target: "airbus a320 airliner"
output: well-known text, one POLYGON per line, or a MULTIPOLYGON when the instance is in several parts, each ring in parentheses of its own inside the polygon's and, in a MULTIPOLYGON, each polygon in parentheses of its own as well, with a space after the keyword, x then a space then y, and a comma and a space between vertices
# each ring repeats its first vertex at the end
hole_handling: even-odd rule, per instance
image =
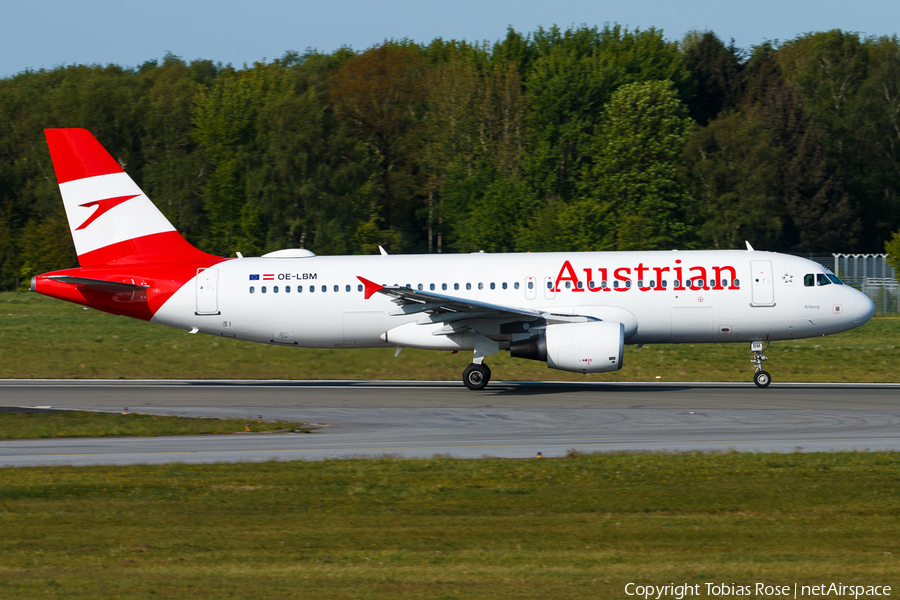
POLYGON ((750 342, 757 387, 768 387, 772 377, 762 368, 764 343, 832 334, 858 327, 874 316, 874 303, 817 263, 789 255, 748 250, 489 254, 340 256, 318 257, 306 249, 285 249, 257 257, 224 258, 206 254, 187 242, 88 130, 48 128, 46 135, 80 266, 33 277, 30 290, 113 314, 123 315, 200 333, 278 345, 326 348, 402 347, 473 352, 474 359, 463 371, 463 383, 472 390, 484 389, 492 376, 484 358, 506 349, 515 357, 545 361, 549 368, 582 373, 608 372, 622 369, 624 344, 750 342))

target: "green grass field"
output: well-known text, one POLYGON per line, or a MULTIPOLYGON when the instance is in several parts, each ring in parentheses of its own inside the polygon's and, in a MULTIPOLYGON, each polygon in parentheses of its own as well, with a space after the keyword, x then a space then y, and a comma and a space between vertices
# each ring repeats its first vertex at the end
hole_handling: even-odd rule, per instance
MULTIPOLYGON (((278 347, 190 333, 95 311, 84 311, 81 307, 31 293, 0 293, 0 378, 159 378, 202 379, 213 378, 458 380, 465 365, 471 361, 470 353, 429 352, 406 349, 395 360, 392 349, 348 350, 325 350, 278 347)), ((767 366, 775 381, 839 382, 900 382, 900 319, 878 318, 858 329, 831 337, 773 343, 769 348, 767 366)), ((749 344, 692 344, 647 346, 640 350, 626 346, 623 370, 608 374, 582 375, 550 370, 543 363, 511 358, 507 352, 488 358, 495 380, 655 381, 658 375, 662 381, 752 381, 749 344)))
POLYGON ((61 411, 49 413, 14 413, 0 412, 0 440, 66 437, 147 436, 210 434, 226 434, 246 431, 248 425, 251 432, 309 432, 308 424, 279 421, 265 421, 261 422, 236 419, 194 418, 137 414, 122 414, 79 411, 61 411))
POLYGON ((726 583, 895 585, 900 580, 900 464, 896 453, 772 454, 589 455, 553 460, 397 460, 391 459, 215 465, 0 469, 0 598, 236 598, 418 599, 523 598, 584 599, 626 598, 624 584, 726 583))

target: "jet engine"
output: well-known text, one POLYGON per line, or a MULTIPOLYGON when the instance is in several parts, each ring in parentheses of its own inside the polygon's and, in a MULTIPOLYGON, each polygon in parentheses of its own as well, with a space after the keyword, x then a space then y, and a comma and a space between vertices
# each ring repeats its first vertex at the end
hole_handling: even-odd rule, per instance
POLYGON ((593 321, 595 322, 554 324, 547 326, 545 332, 536 337, 511 343, 510 348, 511 356, 528 359, 546 361, 549 368, 574 372, 589 373, 614 371, 622 368, 625 331, 622 323, 606 321, 593 321))

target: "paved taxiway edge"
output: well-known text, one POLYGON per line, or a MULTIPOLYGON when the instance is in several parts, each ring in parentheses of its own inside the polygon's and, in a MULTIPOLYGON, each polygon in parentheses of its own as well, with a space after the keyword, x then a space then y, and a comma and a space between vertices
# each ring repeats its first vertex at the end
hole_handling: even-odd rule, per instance
POLYGON ((581 452, 659 451, 664 452, 711 451, 801 452, 855 450, 900 450, 900 395, 895 384, 784 384, 761 390, 747 384, 569 383, 504 382, 481 392, 471 392, 455 382, 374 382, 188 381, 82 380, 68 381, 0 380, 0 393, 5 404, 119 412, 125 406, 137 413, 253 419, 261 413, 265 419, 330 424, 313 435, 274 434, 156 438, 104 438, 0 441, 0 466, 190 463, 397 456, 410 458, 446 455, 461 458, 494 457, 528 459, 540 452, 546 457, 563 456, 570 450, 581 452))

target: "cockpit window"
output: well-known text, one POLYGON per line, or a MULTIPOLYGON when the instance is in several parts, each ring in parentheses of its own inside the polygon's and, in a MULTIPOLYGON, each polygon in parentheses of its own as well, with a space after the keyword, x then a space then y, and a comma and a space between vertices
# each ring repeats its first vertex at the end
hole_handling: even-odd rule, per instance
POLYGON ((829 279, 827 275, 821 273, 816 275, 817 281, 817 285, 820 286, 829 285, 832 283, 829 279))
POLYGON ((815 284, 815 275, 813 274, 806 274, 804 277, 804 286, 807 287, 813 287, 815 284))
POLYGON ((827 274, 828 279, 832 281, 832 283, 839 285, 843 285, 843 284, 837 276, 832 274, 827 274))

